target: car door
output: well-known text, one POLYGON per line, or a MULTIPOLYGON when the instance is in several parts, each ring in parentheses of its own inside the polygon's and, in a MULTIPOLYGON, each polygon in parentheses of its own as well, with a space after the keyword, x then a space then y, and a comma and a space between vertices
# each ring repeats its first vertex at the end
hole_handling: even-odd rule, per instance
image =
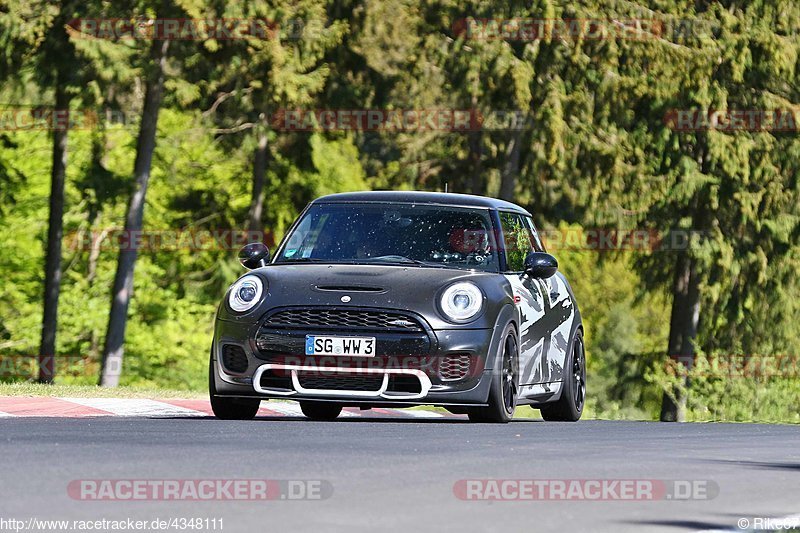
MULTIPOLYGON (((571 337, 573 323, 575 319, 575 306, 564 275, 559 271, 550 278, 533 280, 540 285, 543 298, 544 317, 536 323, 529 331, 531 335, 530 343, 536 346, 540 344, 543 357, 539 358, 540 368, 532 371, 532 383, 549 383, 561 381, 563 377, 563 371, 571 337)), ((525 216, 524 221, 526 226, 531 233, 533 246, 536 251, 546 252, 531 217, 525 216)))

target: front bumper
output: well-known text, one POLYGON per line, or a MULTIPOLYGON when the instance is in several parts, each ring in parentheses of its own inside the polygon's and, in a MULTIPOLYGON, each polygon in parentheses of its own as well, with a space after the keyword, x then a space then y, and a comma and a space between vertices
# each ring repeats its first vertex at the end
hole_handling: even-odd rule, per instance
POLYGON ((273 338, 275 346, 265 346, 263 323, 251 324, 217 319, 212 352, 212 367, 217 396, 272 398, 303 400, 330 401, 356 406, 407 405, 475 406, 487 404, 494 360, 486 355, 495 353, 501 332, 491 329, 425 330, 426 342, 412 335, 368 334, 377 338, 378 352, 375 357, 306 356, 300 352, 305 334, 333 334, 329 332, 304 331, 273 338), (454 378, 452 372, 443 374, 442 368, 455 358, 469 361, 469 367, 463 377, 454 378), (241 350, 236 371, 227 367, 223 361, 223 349, 230 350, 231 345, 241 350), (392 354, 381 348, 389 347, 392 354))

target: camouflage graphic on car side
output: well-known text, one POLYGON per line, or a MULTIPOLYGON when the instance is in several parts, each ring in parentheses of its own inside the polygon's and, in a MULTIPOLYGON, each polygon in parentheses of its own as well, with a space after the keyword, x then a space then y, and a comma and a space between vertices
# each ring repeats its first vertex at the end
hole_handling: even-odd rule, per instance
POLYGON ((520 324, 520 353, 519 357, 520 381, 522 385, 562 381, 564 363, 569 345, 570 335, 575 317, 575 307, 564 281, 559 273, 546 280, 531 279, 518 274, 505 275, 512 287, 519 312, 520 324))

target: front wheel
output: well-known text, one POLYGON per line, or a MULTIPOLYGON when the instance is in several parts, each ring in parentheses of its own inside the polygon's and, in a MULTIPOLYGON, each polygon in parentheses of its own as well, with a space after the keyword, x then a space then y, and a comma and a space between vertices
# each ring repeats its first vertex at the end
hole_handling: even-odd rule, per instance
POLYGON ((501 364, 501 368, 492 372, 492 383, 489 395, 489 405, 485 407, 470 408, 468 412, 469 420, 475 422, 506 423, 512 420, 517 401, 519 375, 518 364, 518 350, 517 335, 513 325, 509 323, 504 332, 498 360, 501 364))
POLYGON ((216 395, 216 390, 214 377, 213 360, 210 360, 209 369, 209 392, 211 408, 215 416, 220 419, 227 420, 252 420, 259 410, 261 399, 246 399, 222 397, 216 395))
POLYGON ((334 403, 307 401, 301 401, 300 406, 301 410, 305 416, 313 420, 322 421, 330 421, 336 419, 342 411, 342 406, 334 403))
POLYGON ((563 389, 559 400, 551 404, 547 404, 540 409, 542 418, 546 421, 577 421, 581 417, 585 401, 586 389, 586 377, 585 354, 582 332, 578 329, 573 339, 572 348, 566 362, 562 385, 563 389))

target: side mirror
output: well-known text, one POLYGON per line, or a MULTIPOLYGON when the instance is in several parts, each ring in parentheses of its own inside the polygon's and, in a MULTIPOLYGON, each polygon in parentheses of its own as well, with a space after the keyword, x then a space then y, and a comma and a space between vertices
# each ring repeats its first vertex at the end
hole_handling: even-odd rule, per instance
POLYGON ((268 247, 262 243, 258 242, 246 244, 240 251, 238 256, 241 264, 246 268, 250 270, 265 266, 268 264, 270 257, 270 252, 268 247))
POLYGON ((544 279, 552 277, 558 271, 558 263, 555 257, 549 254, 542 252, 531 252, 526 255, 524 266, 525 268, 525 274, 531 277, 544 279))

